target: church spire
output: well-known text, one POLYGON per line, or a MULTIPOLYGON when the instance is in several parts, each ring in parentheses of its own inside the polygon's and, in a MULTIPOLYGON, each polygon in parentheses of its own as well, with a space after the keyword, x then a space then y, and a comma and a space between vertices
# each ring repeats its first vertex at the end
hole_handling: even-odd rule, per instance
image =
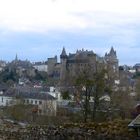
POLYGON ((18 61, 18 57, 16 53, 15 61, 18 61))

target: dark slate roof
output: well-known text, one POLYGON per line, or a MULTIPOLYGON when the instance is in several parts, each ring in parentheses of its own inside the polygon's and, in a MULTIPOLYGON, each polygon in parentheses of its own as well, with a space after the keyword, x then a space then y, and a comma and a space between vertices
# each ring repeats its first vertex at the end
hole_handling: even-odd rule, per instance
POLYGON ((106 61, 108 59, 115 59, 113 58, 117 59, 116 51, 114 49, 112 45, 110 52, 109 53, 105 53, 105 57, 106 61))
POLYGON ((54 100, 56 99, 47 92, 48 91, 41 92, 41 89, 33 88, 29 90, 29 88, 26 89, 22 88, 16 89, 18 88, 14 89, 16 88, 12 88, 10 89, 5 92, 3 93, 5 94, 0 95, 1 96, 17 97, 24 98, 38 99, 45 100, 54 100))
POLYGON ((41 93, 36 92, 34 93, 21 93, 19 96, 25 98, 39 99, 44 100, 55 100, 55 98, 46 92, 45 93, 43 92, 44 93, 40 92, 41 93), (20 95, 21 95, 22 96, 20 96, 20 95))
POLYGON ((87 51, 81 50, 77 50, 77 52, 72 54, 70 52, 69 54, 67 58, 68 58, 67 61, 69 63, 87 63, 88 61, 88 57, 95 55, 93 52, 94 51, 89 51, 85 50, 87 51))
POLYGON ((73 54, 69 53, 68 58, 67 56, 68 60, 74 60, 76 58, 76 54, 73 54))
POLYGON ((6 84, 0 84, 0 91, 6 91, 8 88, 6 84))
POLYGON ((25 86, 19 86, 15 88, 15 90, 21 93, 27 93, 32 92, 32 93, 36 92, 40 92, 42 89, 43 88, 39 89, 41 88, 35 88, 27 86, 23 87, 25 86))
POLYGON ((36 62, 32 65, 36 66, 34 65, 44 65, 48 63, 46 62, 36 62))
POLYGON ((64 46, 61 54, 60 57, 63 58, 67 58, 67 56, 64 46))
POLYGON ((112 55, 116 56, 116 52, 113 47, 112 45, 110 52, 110 55, 112 55))

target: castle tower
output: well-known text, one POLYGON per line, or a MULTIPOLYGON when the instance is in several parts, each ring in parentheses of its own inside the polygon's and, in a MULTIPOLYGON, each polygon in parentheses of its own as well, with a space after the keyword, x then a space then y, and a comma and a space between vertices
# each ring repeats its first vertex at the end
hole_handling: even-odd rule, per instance
POLYGON ((48 58, 48 63, 47 61, 48 65, 48 74, 49 76, 53 76, 53 74, 54 68, 57 62, 57 56, 55 56, 51 58, 48 58))
POLYGON ((109 60, 112 65, 114 72, 117 72, 118 70, 118 61, 117 57, 116 52, 113 47, 111 47, 110 54, 109 53, 110 57, 109 60))
POLYGON ((62 52, 60 56, 61 60, 67 58, 67 54, 66 53, 65 48, 64 46, 62 52))
POLYGON ((116 82, 114 81, 119 79, 119 68, 118 64, 119 66, 118 62, 119 64, 117 57, 116 52, 112 46, 111 49, 109 53, 107 54, 106 52, 105 56, 105 60, 107 64, 107 68, 109 73, 110 80, 111 78, 114 82, 116 82))
POLYGON ((112 45, 109 55, 110 54, 111 57, 115 59, 117 58, 116 52, 113 47, 112 45))
POLYGON ((62 52, 60 56, 61 64, 60 77, 61 83, 64 83, 65 81, 66 75, 66 71, 67 57, 68 57, 66 53, 64 46, 62 52))

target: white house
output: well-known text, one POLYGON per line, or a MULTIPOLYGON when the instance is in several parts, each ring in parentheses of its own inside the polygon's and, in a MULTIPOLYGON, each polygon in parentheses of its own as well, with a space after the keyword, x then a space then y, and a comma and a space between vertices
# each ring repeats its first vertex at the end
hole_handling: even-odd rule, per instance
POLYGON ((33 67, 39 71, 40 71, 48 72, 48 65, 46 64, 37 64, 33 66, 33 67))
POLYGON ((57 111, 57 103, 56 98, 55 98, 46 92, 41 92, 37 90, 34 89, 34 90, 29 89, 23 90, 22 86, 21 88, 18 88, 18 91, 14 90, 10 90, 4 93, 1 93, 0 96, 0 106, 11 106, 16 104, 20 102, 26 104, 24 105, 30 104, 35 106, 37 110, 37 113, 40 115, 42 115, 55 116, 57 111))
POLYGON ((47 93, 54 97, 55 98, 59 101, 61 100, 61 94, 58 88, 54 87, 50 87, 49 91, 47 93))
POLYGON ((2 107, 6 106, 10 106, 16 103, 15 102, 15 101, 13 97, 3 96, 5 95, 1 96, 0 97, 0 106, 4 106, 2 107))

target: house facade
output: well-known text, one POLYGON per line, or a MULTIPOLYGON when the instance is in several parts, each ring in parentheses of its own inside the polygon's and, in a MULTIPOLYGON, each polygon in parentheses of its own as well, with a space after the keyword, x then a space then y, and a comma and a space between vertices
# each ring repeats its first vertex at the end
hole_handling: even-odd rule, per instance
POLYGON ((43 72, 48 72, 48 66, 46 62, 38 62, 34 63, 33 67, 37 70, 43 72))
POLYGON ((46 91, 42 92, 38 89, 34 88, 31 89, 27 88, 19 88, 19 87, 15 89, 10 89, 7 91, 0 94, 0 106, 3 107, 15 105, 21 103, 25 105, 33 105, 36 109, 36 113, 40 115, 55 116, 56 116, 57 108, 57 103, 56 98, 51 95, 46 91))

